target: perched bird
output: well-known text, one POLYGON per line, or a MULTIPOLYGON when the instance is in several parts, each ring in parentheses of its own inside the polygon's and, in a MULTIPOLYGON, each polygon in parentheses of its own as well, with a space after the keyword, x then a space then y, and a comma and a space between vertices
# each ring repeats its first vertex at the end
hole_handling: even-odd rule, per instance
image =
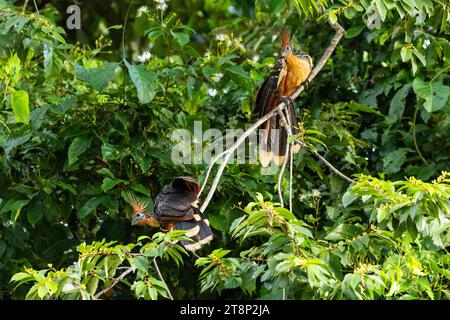
MULTIPOLYGON (((297 51, 292 48, 288 34, 284 30, 281 34, 282 45, 280 53, 274 67, 258 92, 253 113, 262 117, 274 109, 279 104, 283 101, 286 103, 291 121, 291 129, 293 134, 299 133, 295 126, 297 123, 292 101, 289 97, 301 84, 309 85, 307 80, 313 66, 312 58, 303 51, 297 51)), ((260 161, 263 167, 267 167, 272 159, 277 166, 283 162, 286 151, 287 137, 284 121, 280 115, 276 115, 262 124, 263 128, 263 132, 260 141, 260 149, 259 151, 260 161)), ((299 147, 297 144, 293 149, 294 154, 299 151, 299 147)))
POLYGON ((155 227, 159 227, 167 231, 178 230, 186 230, 185 235, 193 241, 182 240, 181 243, 187 250, 194 252, 212 240, 214 236, 209 224, 209 222, 205 215, 197 208, 198 196, 201 186, 192 177, 176 177, 172 182, 172 187, 163 189, 156 197, 153 212, 147 212, 145 208, 146 204, 137 201, 133 199, 130 201, 133 211, 132 225, 155 227))

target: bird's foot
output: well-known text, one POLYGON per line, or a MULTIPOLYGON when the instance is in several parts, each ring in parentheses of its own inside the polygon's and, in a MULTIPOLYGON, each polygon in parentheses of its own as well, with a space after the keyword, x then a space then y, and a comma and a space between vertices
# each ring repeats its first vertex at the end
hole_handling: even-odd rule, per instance
POLYGON ((286 107, 293 106, 293 101, 291 97, 289 96, 281 96, 280 100, 286 104, 284 105, 288 106, 286 107))
POLYGON ((304 88, 305 91, 308 91, 309 89, 309 84, 310 86, 309 80, 305 80, 302 84, 304 88))

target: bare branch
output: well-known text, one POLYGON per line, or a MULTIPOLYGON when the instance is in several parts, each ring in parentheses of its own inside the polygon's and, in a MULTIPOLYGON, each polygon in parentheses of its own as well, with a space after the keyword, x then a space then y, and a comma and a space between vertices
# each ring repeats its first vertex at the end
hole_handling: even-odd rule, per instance
POLYGON ((128 267, 119 277, 115 279, 111 285, 106 288, 102 290, 93 297, 96 299, 98 298, 110 290, 119 283, 119 281, 126 277, 127 275, 133 271, 132 267, 128 267))
MULTIPOLYGON (((246 138, 264 122, 283 110, 285 107, 285 103, 281 102, 280 104, 262 117, 243 133, 233 145, 223 153, 224 157, 223 161, 218 170, 207 196, 200 209, 201 213, 205 210, 212 198, 219 183, 225 167, 234 151, 244 142, 246 138)), ((319 61, 312 70, 308 78, 308 82, 312 81, 324 66, 344 34, 345 34, 345 30, 337 23, 333 24, 330 24, 336 32, 330 42, 328 47, 319 61)), ((293 100, 297 98, 305 89, 303 84, 294 91, 294 93, 289 97, 293 100)), ((328 166, 336 173, 339 172, 339 176, 344 178, 345 176, 347 181, 353 181, 342 174, 324 159, 321 156, 321 160, 328 166)), ((305 146, 303 142, 300 143, 305 146)), ((206 185, 207 181, 203 183, 206 185)), ((210 173, 211 169, 208 170, 210 173)), ((313 151, 308 148, 308 150, 313 151)))

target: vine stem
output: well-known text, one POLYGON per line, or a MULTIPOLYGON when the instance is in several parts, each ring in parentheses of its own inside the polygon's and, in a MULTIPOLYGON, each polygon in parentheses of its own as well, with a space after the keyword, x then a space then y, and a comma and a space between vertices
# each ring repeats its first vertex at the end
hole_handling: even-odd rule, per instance
MULTIPOLYGON (((223 157, 223 161, 219 167, 208 194, 200 209, 201 213, 205 210, 212 198, 219 183, 224 170, 228 161, 237 148, 244 142, 246 138, 260 126, 264 122, 282 111, 286 106, 284 102, 281 102, 280 104, 258 120, 238 138, 236 142, 224 152, 215 158, 223 157)), ((339 23, 334 23, 329 22, 332 28, 335 30, 335 34, 331 40, 329 45, 317 64, 311 72, 307 80, 310 83, 322 69, 334 51, 337 45, 345 33, 345 31, 339 23)), ((330 169, 341 177, 350 182, 354 181, 344 175, 316 152, 308 147, 301 141, 297 140, 301 145, 305 147, 314 155, 324 162, 330 169)), ((300 85, 290 97, 293 100, 297 98, 305 89, 303 85, 300 85)), ((207 182, 206 178, 201 189, 203 190, 207 182)), ((214 163, 212 163, 208 169, 209 174, 214 163)))
POLYGON ((416 150, 419 156, 426 166, 428 163, 426 159, 423 156, 418 146, 416 138, 416 124, 417 116, 419 108, 419 104, 416 105, 418 106, 416 106, 413 118, 412 131, 413 129, 413 142, 416 150))
POLYGON ((164 282, 166 285, 166 290, 170 300, 174 300, 174 299, 169 289, 167 284, 164 279, 161 273, 158 265, 156 261, 156 257, 155 256, 153 260, 155 267, 155 268, 162 282, 164 282))

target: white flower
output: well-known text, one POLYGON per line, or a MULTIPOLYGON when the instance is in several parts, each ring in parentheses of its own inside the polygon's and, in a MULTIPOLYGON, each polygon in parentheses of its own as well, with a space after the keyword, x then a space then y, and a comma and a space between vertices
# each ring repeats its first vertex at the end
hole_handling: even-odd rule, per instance
POLYGON ((156 5, 156 8, 160 10, 165 11, 167 9, 168 5, 166 3, 163 3, 156 5))
POLYGON ((164 11, 168 8, 167 2, 169 1, 165 0, 154 0, 154 1, 156 4, 156 9, 158 9, 164 11))
POLYGON ((320 191, 317 189, 312 189, 311 191, 311 195, 315 197, 320 197, 320 191))
POLYGON ((141 55, 137 57, 137 61, 141 62, 142 63, 150 59, 151 57, 151 53, 147 51, 141 54, 141 55))
POLYGON ((212 80, 215 82, 219 82, 223 76, 223 73, 216 73, 212 76, 212 80))
POLYGON ((423 44, 422 46, 425 50, 430 44, 430 40, 429 39, 425 39, 424 43, 423 44))
POLYGON ((142 6, 138 8, 137 13, 137 17, 139 17, 143 15, 141 14, 148 13, 148 11, 149 11, 147 6, 142 6))
POLYGON ((254 55, 252 59, 254 63, 258 62, 260 58, 260 56, 258 55, 254 55))
POLYGON ((223 34, 217 34, 216 36, 216 40, 220 41, 221 42, 225 41, 226 40, 226 36, 223 34))
POLYGON ((214 88, 209 88, 208 91, 208 95, 212 97, 216 96, 217 94, 217 90, 214 88))

